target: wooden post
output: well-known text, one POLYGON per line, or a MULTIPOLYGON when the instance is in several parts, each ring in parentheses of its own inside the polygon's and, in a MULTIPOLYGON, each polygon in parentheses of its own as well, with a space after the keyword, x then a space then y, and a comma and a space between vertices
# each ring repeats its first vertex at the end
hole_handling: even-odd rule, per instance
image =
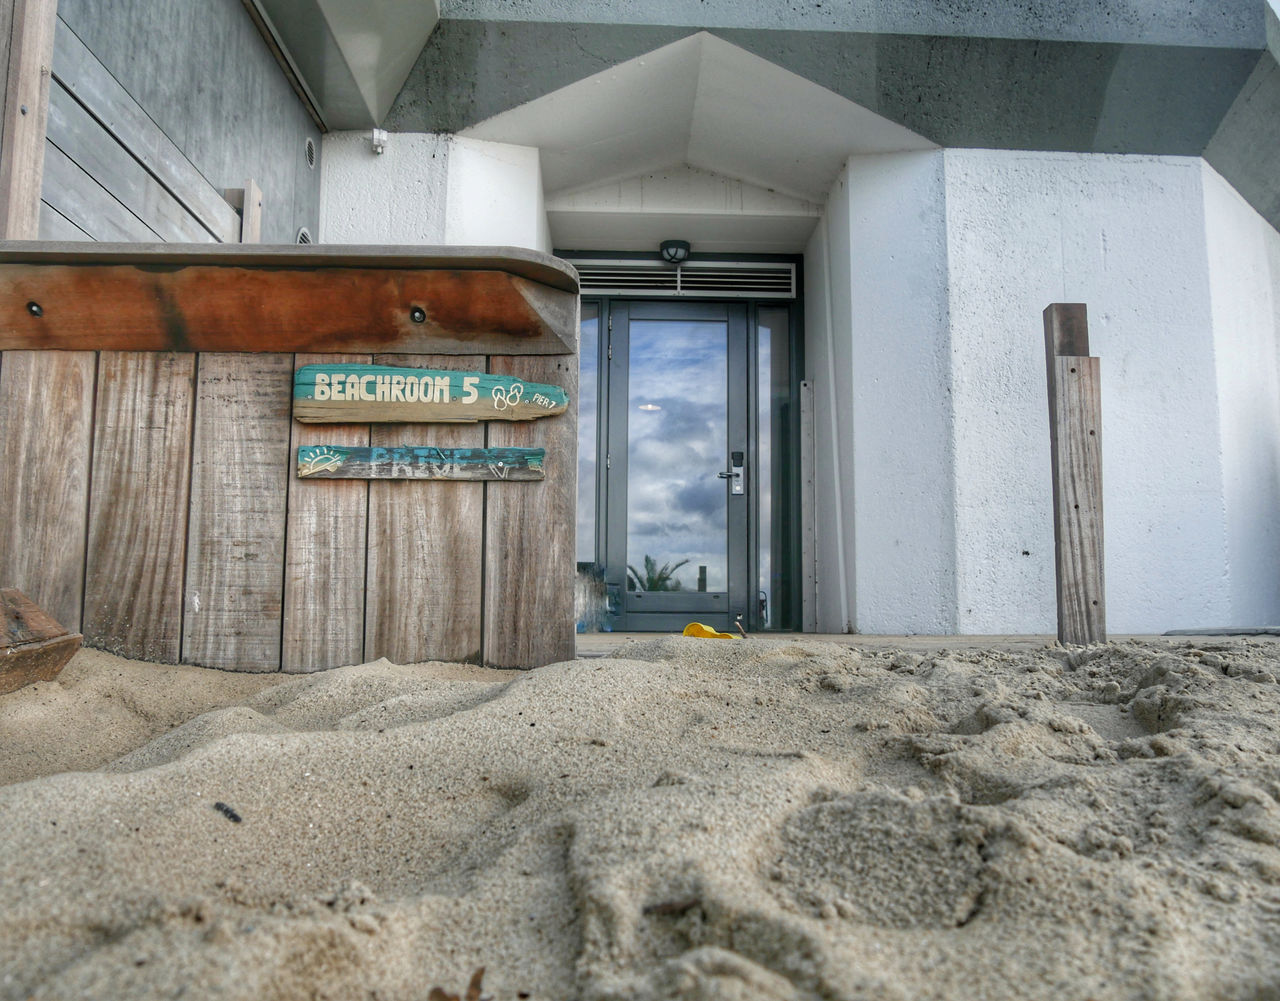
POLYGON ((11 0, 11 31, 0 43, 7 44, 7 70, 3 109, 3 127, 0 133, 0 236, 7 240, 37 239, 57 0, 11 0))
POLYGON ((1059 640, 1064 643, 1088 644, 1106 641, 1101 460, 1101 411, 1099 358, 1089 356, 1086 305, 1057 303, 1049 305, 1043 313, 1046 352, 1054 516, 1056 585, 1059 640))
POLYGON ((252 178, 245 180, 243 188, 222 189, 221 193, 226 202, 239 213, 240 219, 239 243, 261 243, 263 204, 263 195, 261 189, 252 178))

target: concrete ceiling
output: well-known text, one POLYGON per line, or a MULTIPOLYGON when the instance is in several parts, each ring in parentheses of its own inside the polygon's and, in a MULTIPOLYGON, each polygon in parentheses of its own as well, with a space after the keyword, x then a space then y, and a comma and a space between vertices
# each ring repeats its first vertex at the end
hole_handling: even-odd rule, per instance
POLYGON ((280 61, 316 117, 327 129, 364 129, 382 123, 440 17, 439 0, 247 0, 259 26, 279 50, 280 61))
MULTIPOLYGON (((1086 3, 921 3, 908 0, 825 0, 821 3, 751 6, 732 0, 656 0, 628 7, 632 21, 617 21, 595 0, 445 0, 443 14, 386 119, 386 128, 400 131, 457 133, 506 121, 505 116, 590 79, 606 79, 608 71, 687 39, 698 28, 770 65, 765 73, 788 72, 943 147, 1202 156, 1278 229, 1280 220, 1280 0, 1090 0, 1086 3)), ((810 198, 814 180, 786 184, 787 167, 752 153, 747 170, 722 158, 708 168, 810 198)), ((647 95, 612 90, 616 105, 599 109, 598 143, 628 143, 608 125, 615 114, 638 125, 653 109, 640 107, 647 95)), ((685 162, 707 166, 691 133, 685 162)), ((672 154, 669 148, 630 165, 652 167, 672 154)), ((795 125, 800 113, 782 118, 780 135, 795 125)), ((674 63, 689 73, 690 62, 677 58, 674 63)), ((746 93, 760 95, 748 79, 746 93)), ((691 127, 699 117, 688 108, 691 127)))
POLYGON ((549 196, 677 165, 686 165, 802 200, 821 203, 849 155, 937 148, 922 136, 804 78, 706 32, 700 32, 601 71, 464 130, 463 136, 538 147, 541 151, 544 186, 549 196))

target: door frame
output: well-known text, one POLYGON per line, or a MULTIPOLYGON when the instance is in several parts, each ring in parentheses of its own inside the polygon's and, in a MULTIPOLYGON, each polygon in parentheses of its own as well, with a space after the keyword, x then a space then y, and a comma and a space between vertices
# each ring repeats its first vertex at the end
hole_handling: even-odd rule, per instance
MULTIPOLYGON (((774 553, 775 561, 783 565, 782 584, 773 591, 774 601, 785 610, 768 629, 783 631, 801 631, 803 623, 803 579, 801 544, 802 517, 813 515, 802 506, 799 415, 801 382, 806 378, 804 343, 804 298, 799 292, 792 298, 739 295, 675 296, 638 289, 624 294, 614 291, 585 290, 581 295, 582 303, 598 307, 596 348, 597 418, 594 433, 597 460, 593 552, 597 566, 603 567, 610 535, 606 516, 609 484, 611 475, 608 434, 614 397, 610 383, 611 344, 608 323, 613 303, 670 302, 745 304, 747 310, 749 463, 753 469, 759 469, 758 387, 758 312, 763 309, 786 308, 789 320, 788 349, 790 396, 795 414, 784 446, 791 476, 786 496, 785 553, 774 553)), ((749 632, 763 629, 756 595, 761 537, 755 482, 748 483, 748 612, 745 623, 749 632)), ((709 256, 717 261, 786 262, 796 267, 796 290, 804 289, 803 258, 797 255, 765 255, 761 254, 711 255, 693 254, 691 260, 709 256)), ((654 260, 654 254, 623 252, 605 254, 557 250, 556 254, 570 261, 609 259, 654 260)), ((621 609, 621 594, 610 590, 607 599, 610 613, 621 609)), ((669 625, 685 625, 690 617, 673 614, 669 625)), ((621 629, 623 624, 611 614, 612 628, 621 629)))
POLYGON ((617 627, 623 630, 654 631, 683 627, 693 617, 725 630, 737 619, 748 626, 753 560, 751 528, 755 494, 750 415, 750 341, 747 303, 732 300, 636 299, 614 298, 608 305, 608 363, 610 392, 607 401, 605 519, 604 560, 606 589, 614 598, 617 627), (722 591, 636 592, 627 587, 628 547, 629 432, 632 416, 629 411, 630 326, 633 321, 698 321, 724 323, 726 327, 726 445, 721 468, 728 472, 731 452, 743 452, 745 479, 743 495, 732 496, 729 482, 725 481, 727 523, 724 535, 726 551, 726 588, 722 591))

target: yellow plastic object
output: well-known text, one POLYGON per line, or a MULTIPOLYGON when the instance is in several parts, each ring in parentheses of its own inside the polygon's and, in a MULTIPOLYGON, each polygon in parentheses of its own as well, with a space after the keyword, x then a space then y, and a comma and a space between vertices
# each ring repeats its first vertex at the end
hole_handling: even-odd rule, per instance
POLYGON ((683 636, 689 636, 705 638, 734 639, 739 638, 732 634, 718 631, 700 622, 692 622, 687 625, 683 631, 683 636))

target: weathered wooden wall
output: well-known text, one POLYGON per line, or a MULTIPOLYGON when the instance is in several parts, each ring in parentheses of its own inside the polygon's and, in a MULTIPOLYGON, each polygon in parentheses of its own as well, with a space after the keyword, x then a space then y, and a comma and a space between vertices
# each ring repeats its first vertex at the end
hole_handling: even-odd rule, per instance
POLYGON ((226 207, 209 198, 201 206, 189 202, 187 194, 243 187, 246 179, 255 179, 264 197, 261 241, 290 244, 301 225, 316 233, 319 211, 320 135, 240 0, 164 3, 146 0, 59 0, 49 132, 51 164, 75 185, 48 186, 44 216, 45 239, 71 240, 78 229, 98 240, 204 240, 209 235, 168 235, 167 228, 195 225, 229 243, 242 238, 219 231, 218 216, 227 217, 226 207), (173 196, 189 210, 189 218, 173 213, 173 196), (312 138, 317 160, 307 164, 306 138, 312 138))
MULTIPOLYGON (((0 506, 0 586, 19 588, 92 646, 134 658, 247 671, 308 672, 385 657, 400 663, 435 659, 527 668, 575 656, 573 606, 578 368, 576 354, 576 279, 561 275, 560 305, 545 310, 557 341, 510 336, 508 351, 561 349, 559 354, 497 354, 506 335, 480 332, 474 341, 486 354, 459 354, 454 331, 439 331, 440 354, 271 351, 277 328, 260 332, 261 351, 29 350, 55 334, 80 344, 95 321, 93 309, 61 311, 67 252, 0 247, 0 405, 0 506), (485 372, 562 387, 570 400, 566 412, 537 420, 464 424, 308 424, 293 419, 294 373, 306 364, 355 363, 485 372), (546 449, 544 480, 498 481, 298 479, 294 471, 299 445, 525 447, 546 449), (46 328, 14 301, 46 303, 41 321, 61 312, 83 320, 46 328)), ((112 255, 150 254, 165 265, 141 269, 147 275, 180 271, 183 254, 205 268, 229 256, 278 277, 271 303, 306 302, 290 292, 299 270, 271 266, 301 252, 267 247, 244 252, 96 249, 86 244, 79 270, 88 276, 112 255)), ((449 271, 449 281, 489 288, 491 266, 449 271)), ((166 330, 194 330, 194 320, 173 312, 166 330)), ((226 306, 228 317, 253 314, 252 298, 226 306)), ((366 267, 366 277, 388 291, 402 287, 366 267)), ((140 325, 133 334, 140 345, 155 344, 156 332, 140 325)), ((309 257, 321 270, 328 254, 317 247, 309 257)), ((311 325, 327 339, 326 317, 314 317, 311 325)))
POLYGON ((0 521, 0 579, 33 596, 68 628, 83 631, 86 645, 134 658, 247 671, 307 672, 384 657, 400 663, 436 659, 526 668, 572 656, 573 502, 576 479, 576 360, 571 356, 373 356, 143 352, 57 353, 77 363, 63 368, 55 385, 41 381, 39 362, 52 353, 9 351, 0 374, 0 444, 29 440, 8 431, 36 421, 53 400, 71 441, 92 440, 92 451, 29 453, 10 445, 3 455, 12 505, 0 521), (501 372, 566 388, 571 412, 539 421, 485 425, 307 425, 291 420, 293 372, 306 363, 369 362, 501 372), (546 479, 535 482, 300 480, 292 473, 298 444, 365 445, 430 444, 442 447, 525 446, 547 448, 546 479))

